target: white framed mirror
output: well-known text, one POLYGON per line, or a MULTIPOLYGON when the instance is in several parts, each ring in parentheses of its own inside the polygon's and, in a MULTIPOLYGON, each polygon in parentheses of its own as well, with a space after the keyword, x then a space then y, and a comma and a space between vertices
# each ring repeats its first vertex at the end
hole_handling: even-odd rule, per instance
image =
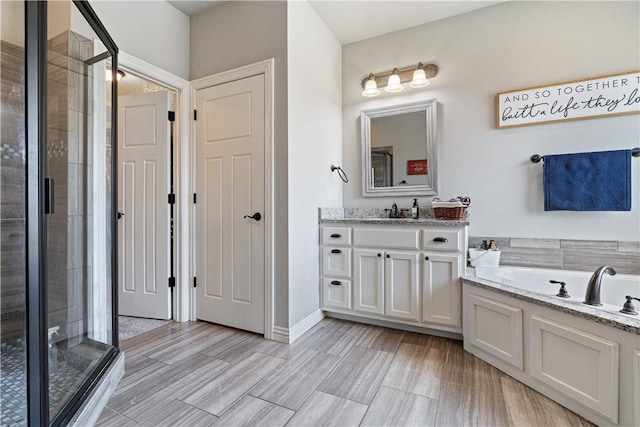
POLYGON ((437 194, 437 142, 436 121, 437 99, 423 101, 361 111, 360 115, 361 127, 363 197, 402 196, 425 196, 437 194))

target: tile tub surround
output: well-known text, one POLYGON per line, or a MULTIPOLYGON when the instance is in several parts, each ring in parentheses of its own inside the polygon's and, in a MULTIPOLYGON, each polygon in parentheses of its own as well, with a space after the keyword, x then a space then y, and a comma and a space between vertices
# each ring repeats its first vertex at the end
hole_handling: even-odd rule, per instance
POLYGON ((484 237, 470 236, 469 241, 469 248, 476 248, 480 246, 483 240, 495 240, 501 252, 500 265, 547 268, 584 271, 594 271, 602 265, 612 265, 617 272, 623 274, 640 274, 640 241, 614 241, 574 240, 539 238, 499 237, 492 236, 484 237))
POLYGON ((405 209, 403 218, 389 218, 389 208, 371 207, 345 207, 343 208, 319 208, 318 212, 319 216, 319 223, 357 223, 376 224, 425 225, 448 225, 452 226, 465 225, 469 225, 469 216, 464 220, 451 220, 437 219, 432 208, 419 208, 419 219, 412 219, 410 216, 410 209, 398 207, 401 209, 405 209))

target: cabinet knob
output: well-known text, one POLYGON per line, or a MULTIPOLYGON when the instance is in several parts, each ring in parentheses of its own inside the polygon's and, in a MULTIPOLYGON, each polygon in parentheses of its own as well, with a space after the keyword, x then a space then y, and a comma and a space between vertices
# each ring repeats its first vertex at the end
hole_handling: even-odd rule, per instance
POLYGON ((390 258, 390 255, 388 254, 387 253, 386 258, 390 258))
POLYGON ((429 259, 429 257, 427 256, 425 256, 425 261, 428 261, 429 259))
POLYGON ((377 256, 380 257, 381 257, 381 253, 378 253, 377 256))

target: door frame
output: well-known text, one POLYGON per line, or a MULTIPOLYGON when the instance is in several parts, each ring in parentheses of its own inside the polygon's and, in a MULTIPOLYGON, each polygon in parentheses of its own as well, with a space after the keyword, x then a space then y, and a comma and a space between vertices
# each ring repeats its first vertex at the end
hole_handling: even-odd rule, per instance
MULTIPOLYGON (((197 91, 206 88, 258 75, 264 75, 265 107, 265 157, 264 161, 265 185, 265 274, 265 329, 264 338, 272 340, 274 327, 274 231, 274 175, 273 156, 274 140, 274 73, 274 58, 266 60, 191 81, 191 90, 190 94, 191 104, 190 112, 196 110, 197 91)), ((190 149, 191 159, 189 177, 191 190, 195 189, 195 163, 196 121, 191 119, 191 139, 192 143, 190 149)), ((190 221, 192 225, 191 232, 191 254, 195 254, 195 205, 191 203, 190 221)), ((196 320, 196 294, 195 289, 191 287, 190 300, 190 306, 191 320, 196 320)), ((195 276, 195 262, 191 256, 191 270, 195 276)))
POLYGON ((176 128, 174 146, 174 187, 176 195, 176 210, 174 220, 174 241, 175 247, 174 256, 176 283, 173 294, 173 321, 182 322, 190 320, 192 314, 190 308, 191 247, 191 221, 192 217, 190 212, 191 190, 190 168, 191 162, 190 121, 190 98, 189 81, 175 75, 125 52, 120 51, 118 55, 118 66, 126 72, 134 74, 168 88, 176 92, 176 103, 175 107, 179 110, 176 115, 176 128))

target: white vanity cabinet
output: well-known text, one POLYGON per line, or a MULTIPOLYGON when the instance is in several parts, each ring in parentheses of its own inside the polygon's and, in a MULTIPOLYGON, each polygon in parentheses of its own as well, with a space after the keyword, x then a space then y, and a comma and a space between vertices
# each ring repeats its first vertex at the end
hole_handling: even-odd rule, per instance
POLYGON ((340 230, 335 225, 321 224, 322 254, 322 309, 326 311, 381 320, 457 333, 461 333, 461 277, 465 263, 467 226, 386 225, 353 224, 340 230), (347 253, 352 257, 350 262, 344 260, 347 253), (341 282, 337 286, 331 282, 341 282), (351 295, 345 295, 350 289, 351 295))

